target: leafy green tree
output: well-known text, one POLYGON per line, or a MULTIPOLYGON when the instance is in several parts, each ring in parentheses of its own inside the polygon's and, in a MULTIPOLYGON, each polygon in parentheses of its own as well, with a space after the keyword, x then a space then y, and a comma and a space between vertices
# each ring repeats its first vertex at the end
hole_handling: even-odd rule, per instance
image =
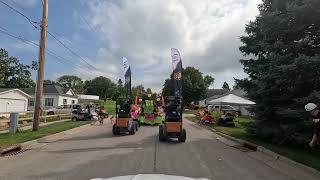
POLYGON ((57 84, 55 81, 51 80, 44 80, 43 83, 46 84, 57 84))
POLYGON ((303 107, 312 97, 320 97, 320 28, 320 0, 283 0, 279 1, 271 0, 263 0, 263 3, 259 7, 260 13, 255 20, 246 25, 246 35, 240 38, 243 44, 240 49, 248 58, 240 61, 244 67, 244 71, 250 76, 242 80, 238 80, 238 85, 244 89, 248 94, 249 98, 256 102, 256 106, 252 109, 256 116, 256 122, 248 130, 262 138, 277 143, 304 144, 310 134, 311 130, 306 121, 307 117, 303 107))
POLYGON ((118 81, 117 88, 117 93, 115 93, 115 97, 112 99, 116 99, 121 96, 125 96, 126 91, 124 87, 123 82, 120 78, 118 81))
POLYGON ((203 77, 205 83, 208 89, 212 84, 213 84, 215 79, 211 76, 207 75, 203 77))
MULTIPOLYGON (((205 98, 207 96, 208 86, 208 82, 205 82, 204 77, 203 77, 201 72, 193 67, 188 67, 182 70, 182 89, 183 103, 187 104, 193 101, 198 101, 205 98)), ((171 79, 166 79, 164 85, 162 92, 163 96, 172 96, 174 93, 174 82, 171 74, 171 79)))
POLYGON ((222 89, 226 89, 226 90, 230 91, 230 88, 228 83, 226 82, 224 82, 222 86, 222 89))
POLYGON ((32 81, 31 77, 31 73, 30 70, 35 69, 34 62, 32 62, 32 65, 26 65, 22 63, 15 57, 9 56, 8 52, 4 49, 0 49, 0 87, 3 88, 25 88, 32 87, 36 84, 32 81))
POLYGON ((57 79, 57 83, 58 83, 63 86, 67 88, 71 88, 76 94, 80 94, 84 92, 84 83, 80 77, 73 75, 63 75, 57 79))
POLYGON ((136 96, 140 98, 143 98, 143 96, 146 92, 144 87, 142 86, 144 85, 137 85, 139 86, 132 87, 132 93, 134 97, 136 96))
POLYGON ((117 90, 117 85, 114 83, 108 78, 101 76, 100 76, 88 81, 85 81, 86 93, 92 95, 97 95, 102 99, 104 100, 108 98, 113 98, 113 100, 116 96, 117 90))

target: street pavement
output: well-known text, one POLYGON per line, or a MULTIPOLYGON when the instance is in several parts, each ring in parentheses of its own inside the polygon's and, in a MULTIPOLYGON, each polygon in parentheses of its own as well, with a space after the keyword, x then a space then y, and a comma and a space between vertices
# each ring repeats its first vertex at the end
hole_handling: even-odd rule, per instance
POLYGON ((206 178, 216 180, 233 180, 237 179, 250 180, 258 179, 269 180, 290 180, 295 179, 316 180, 320 179, 319 175, 275 159, 269 156, 259 152, 252 152, 242 148, 234 148, 240 145, 225 139, 196 125, 190 121, 184 120, 184 126, 187 131, 187 141, 184 143, 179 143, 175 140, 167 142, 158 142, 158 126, 142 126, 135 135, 129 135, 113 136, 109 120, 103 126, 93 126, 87 125, 62 133, 41 139, 30 144, 30 150, 24 152, 18 155, 7 157, 0 157, 0 179, 69 179, 85 180, 93 178, 118 176, 122 175, 145 174, 159 174, 176 175, 199 178, 206 178))

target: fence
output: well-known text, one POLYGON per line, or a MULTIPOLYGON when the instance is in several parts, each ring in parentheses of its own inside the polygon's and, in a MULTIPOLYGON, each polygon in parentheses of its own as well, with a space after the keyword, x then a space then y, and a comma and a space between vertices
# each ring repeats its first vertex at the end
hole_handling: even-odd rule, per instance
MULTIPOLYGON (((32 125, 33 119, 33 111, 25 111, 21 112, 1 112, 0 115, 0 131, 4 130, 8 130, 10 126, 10 120, 8 115, 17 114, 18 114, 18 128, 19 128, 32 125)), ((59 121, 63 119, 70 118, 71 118, 72 114, 72 112, 61 114, 51 115, 47 115, 49 111, 47 110, 46 110, 42 112, 40 118, 40 123, 43 123, 55 121, 59 121)))

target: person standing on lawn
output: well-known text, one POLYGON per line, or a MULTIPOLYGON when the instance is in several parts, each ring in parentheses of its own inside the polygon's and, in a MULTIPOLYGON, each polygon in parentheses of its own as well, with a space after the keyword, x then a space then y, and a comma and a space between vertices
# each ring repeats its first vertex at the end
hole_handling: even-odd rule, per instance
POLYGON ((312 116, 315 127, 314 125, 314 133, 312 139, 309 143, 309 144, 308 148, 310 152, 311 150, 316 144, 318 139, 319 139, 320 129, 320 107, 313 103, 309 103, 305 105, 305 110, 310 113, 311 117, 312 116))

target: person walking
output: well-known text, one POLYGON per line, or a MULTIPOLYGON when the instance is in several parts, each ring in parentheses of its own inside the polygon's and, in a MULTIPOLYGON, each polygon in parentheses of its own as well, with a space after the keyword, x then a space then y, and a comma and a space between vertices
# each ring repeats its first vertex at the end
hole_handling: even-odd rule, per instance
POLYGON ((320 130, 320 107, 313 103, 309 103, 305 105, 305 109, 308 113, 309 112, 313 119, 314 125, 313 137, 312 138, 308 145, 308 148, 310 152, 312 148, 315 147, 316 144, 319 138, 320 130))

